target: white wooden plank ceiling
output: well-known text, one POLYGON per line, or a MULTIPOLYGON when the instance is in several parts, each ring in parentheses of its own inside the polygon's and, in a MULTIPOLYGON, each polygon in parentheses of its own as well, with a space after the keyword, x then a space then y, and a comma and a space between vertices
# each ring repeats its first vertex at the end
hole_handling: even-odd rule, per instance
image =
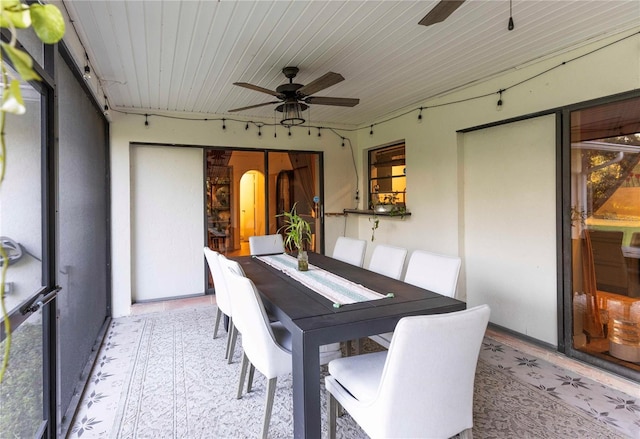
MULTIPOLYGON (((366 124, 399 109, 418 105, 428 98, 604 36, 630 30, 640 24, 640 0, 513 0, 514 31, 508 31, 509 0, 468 0, 444 22, 428 27, 418 25, 418 21, 434 7, 437 1, 338 1, 275 1, 65 0, 65 4, 86 48, 92 70, 101 78, 111 107, 124 110, 226 114, 230 109, 273 101, 273 96, 231 85, 235 82, 246 82, 272 90, 287 81, 281 71, 284 66, 298 66, 300 71, 294 82, 306 84, 330 71, 342 74, 345 80, 320 92, 316 96, 360 98, 359 106, 348 108, 312 105, 311 120, 316 123, 366 124)), ((273 117, 275 104, 238 113, 250 117, 273 117)))

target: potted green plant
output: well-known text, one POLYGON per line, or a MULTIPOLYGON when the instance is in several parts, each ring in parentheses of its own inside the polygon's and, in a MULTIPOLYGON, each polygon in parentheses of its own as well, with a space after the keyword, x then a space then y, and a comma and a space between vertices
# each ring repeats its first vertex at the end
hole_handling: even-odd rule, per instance
POLYGON ((284 212, 277 216, 282 216, 285 220, 285 224, 278 232, 284 233, 284 244, 288 249, 295 248, 297 251, 298 265, 298 271, 308 271, 308 255, 305 248, 305 244, 310 243, 312 234, 310 225, 307 221, 297 214, 295 202, 290 212, 284 212))

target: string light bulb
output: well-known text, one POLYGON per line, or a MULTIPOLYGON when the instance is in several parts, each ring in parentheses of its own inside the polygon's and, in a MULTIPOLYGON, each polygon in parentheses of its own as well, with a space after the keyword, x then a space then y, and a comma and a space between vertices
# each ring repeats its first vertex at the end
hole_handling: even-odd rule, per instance
POLYGON ((321 137, 321 130, 319 126, 318 129, 318 137, 321 137))
POLYGON ((346 138, 342 137, 342 147, 345 147, 345 139, 346 138))
POLYGON ((85 63, 83 77, 84 80, 88 80, 91 79, 91 70, 89 64, 89 59, 87 54, 85 51, 85 63))
POLYGON ((145 128, 148 128, 149 127, 148 114, 145 114, 145 123, 144 121, 145 128))
POLYGON ((497 111, 501 111, 503 107, 503 105, 502 94, 504 90, 502 89, 498 91, 499 95, 499 98, 496 105, 496 109, 497 111))
POLYGON ((249 130, 249 124, 247 121, 245 128, 245 130, 249 130))
POLYGON ((422 115, 423 107, 420 107, 419 111, 418 120, 421 121, 422 119, 422 115))
POLYGON ((222 129, 225 130, 226 130, 226 121, 223 117, 222 122, 222 129))
POLYGON ((370 128, 370 133, 368 134, 373 135, 373 125, 371 125, 370 128))

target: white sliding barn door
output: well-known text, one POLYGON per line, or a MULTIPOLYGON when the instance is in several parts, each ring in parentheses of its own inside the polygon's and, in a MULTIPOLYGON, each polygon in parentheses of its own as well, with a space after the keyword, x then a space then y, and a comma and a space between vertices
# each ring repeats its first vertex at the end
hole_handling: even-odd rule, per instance
POLYGON ((463 141, 464 195, 463 201, 464 221, 464 255, 466 294, 469 308, 485 302, 492 308, 491 322, 557 346, 556 224, 555 117, 550 115, 489 128, 464 134, 463 141))
POLYGON ((204 262, 203 255, 204 235, 203 150, 198 148, 153 146, 131 144, 131 189, 132 301, 137 302, 200 294, 204 293, 204 262))

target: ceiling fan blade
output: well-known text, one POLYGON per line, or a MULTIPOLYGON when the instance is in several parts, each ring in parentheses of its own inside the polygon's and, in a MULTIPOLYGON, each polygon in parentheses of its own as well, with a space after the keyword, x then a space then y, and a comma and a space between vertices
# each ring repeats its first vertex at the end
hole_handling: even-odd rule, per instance
POLYGON ((237 112, 260 107, 279 103, 282 101, 273 101, 271 102, 263 103, 244 107, 236 108, 237 109, 228 110, 228 112, 237 112))
POLYGON ((353 107, 359 103, 359 99, 355 98, 349 98, 327 97, 323 97, 318 96, 314 97, 309 97, 305 99, 305 102, 309 104, 330 105, 336 106, 353 107))
POLYGON ((459 7, 463 4, 465 0, 441 0, 419 23, 420 25, 429 26, 443 21, 447 18, 459 7))
POLYGON ((346 79, 340 74, 332 72, 329 72, 324 75, 298 89, 297 94, 301 96, 308 96, 338 83, 346 79))
POLYGON ((236 82, 232 84, 238 86, 242 87, 256 91, 272 95, 273 96, 280 98, 284 98, 284 96, 278 92, 274 91, 258 86, 249 83, 241 82, 236 82))

